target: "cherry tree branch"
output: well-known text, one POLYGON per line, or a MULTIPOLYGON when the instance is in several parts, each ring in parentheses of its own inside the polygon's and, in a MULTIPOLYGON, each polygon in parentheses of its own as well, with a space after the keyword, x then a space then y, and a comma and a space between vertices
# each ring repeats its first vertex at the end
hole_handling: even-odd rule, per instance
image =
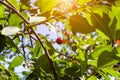
MULTIPOLYGON (((36 37, 40 43, 42 47, 45 52, 46 55, 48 59, 50 64, 51 64, 51 68, 52 68, 55 79, 56 80, 58 80, 57 74, 55 70, 53 62, 49 54, 49 53, 42 42, 40 37, 39 36, 31 26, 30 28, 31 30, 36 37)), ((11 2, 10 4, 8 0, 7 3, 9 3, 9 5, 0 0, 0 3, 4 5, 16 13, 19 17, 23 19, 26 24, 30 24, 29 21, 24 18, 25 17, 21 15, 19 11, 17 11, 17 9, 13 6, 12 6, 11 2)), ((47 20, 44 22, 40 22, 43 23, 47 22, 47 20)))

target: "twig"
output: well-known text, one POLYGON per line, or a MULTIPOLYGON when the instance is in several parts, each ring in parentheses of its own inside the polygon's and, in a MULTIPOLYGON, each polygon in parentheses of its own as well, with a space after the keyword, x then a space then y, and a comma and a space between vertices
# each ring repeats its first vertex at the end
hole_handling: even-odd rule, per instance
POLYGON ((22 34, 22 40, 21 38, 22 45, 23 55, 25 63, 26 64, 27 63, 26 58, 25 54, 26 56, 26 54, 24 46, 24 38, 22 34))
POLYGON ((60 52, 56 50, 54 51, 58 53, 59 53, 59 54, 64 56, 72 60, 77 60, 71 56, 68 56, 67 54, 60 52))
MULTIPOLYGON (((53 62, 50 56, 48 51, 46 49, 43 43, 42 42, 40 37, 39 36, 31 26, 30 29, 31 29, 33 33, 39 41, 44 50, 47 57, 51 65, 51 69, 52 68, 55 79, 56 80, 58 80, 57 74, 54 67, 53 62)), ((29 21, 24 18, 14 7, 11 6, 9 6, 13 4, 9 3, 10 5, 8 5, 2 1, 0 0, 0 3, 4 5, 12 10, 20 17, 24 20, 26 24, 30 24, 29 21)), ((7 0, 7 2, 8 2, 8 1, 7 0)))

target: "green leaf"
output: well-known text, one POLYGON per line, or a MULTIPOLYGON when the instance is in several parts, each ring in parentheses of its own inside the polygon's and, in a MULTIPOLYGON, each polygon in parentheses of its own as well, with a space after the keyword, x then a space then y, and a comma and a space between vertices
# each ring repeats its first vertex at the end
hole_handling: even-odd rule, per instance
POLYGON ((80 64, 81 71, 81 75, 83 75, 83 74, 87 69, 87 61, 85 53, 80 49, 78 51, 78 57, 76 57, 80 62, 81 66, 80 64))
POLYGON ((39 37, 42 38, 43 42, 44 40, 44 44, 50 55, 53 55, 55 51, 53 45, 45 38, 47 37, 42 36, 44 35, 39 34, 39 37))
POLYGON ((3 50, 6 44, 6 40, 5 36, 4 36, 0 34, 0 52, 3 50))
POLYGON ((4 18, 5 16, 5 7, 4 6, 0 4, 0 18, 4 18))
POLYGON ((19 12, 20 8, 19 3, 17 0, 9 0, 9 1, 19 12))
POLYGON ((8 22, 9 26, 19 26, 20 23, 24 21, 16 14, 12 14, 9 19, 8 22))
POLYGON ((108 13, 110 10, 110 6, 102 5, 95 5, 97 6, 92 6, 91 9, 91 11, 100 15, 101 17, 103 14, 104 13, 108 13))
POLYGON ((110 19, 108 14, 103 13, 103 15, 101 17, 100 15, 95 13, 91 13, 91 20, 94 28, 98 29, 104 33, 105 35, 109 37, 109 39, 113 39, 112 35, 113 36, 115 35, 110 31, 113 29, 109 28, 109 25, 110 19))
POLYGON ((4 25, 6 21, 5 18, 6 20, 5 8, 5 6, 0 4, 0 25, 4 25))
POLYGON ((37 0, 34 4, 39 7, 41 12, 43 13, 53 10, 53 7, 54 9, 57 4, 59 0, 50 0, 52 1, 46 0, 37 0))
POLYGON ((103 68, 102 71, 106 72, 113 76, 117 78, 118 77, 120 77, 120 73, 119 72, 114 70, 110 68, 103 68))
POLYGON ((22 64, 23 60, 23 57, 19 56, 16 56, 12 61, 9 66, 9 70, 10 69, 14 70, 14 68, 22 64))
POLYGON ((86 80, 97 80, 97 77, 93 75, 91 76, 86 80))
POLYGON ((103 53, 102 52, 106 50, 107 51, 112 51, 112 47, 110 46, 101 46, 103 47, 99 47, 94 50, 90 55, 93 59, 98 59, 99 55, 103 53))
POLYGON ((118 46, 116 50, 115 53, 116 51, 115 55, 120 58, 120 46, 119 47, 118 46))
POLYGON ((98 72, 101 76, 105 78, 105 80, 110 80, 110 77, 109 79, 108 74, 101 70, 98 71, 98 72))
POLYGON ((103 51, 100 55, 98 59, 97 65, 99 66, 97 67, 106 67, 111 66, 119 62, 119 61, 114 59, 113 56, 115 55, 113 51, 109 51, 105 50, 106 51, 103 51))
POLYGON ((65 75, 60 79, 63 80, 72 80, 70 76, 65 75))
POLYGON ((77 32, 84 33, 85 34, 90 33, 96 30, 95 29, 95 28, 91 26, 88 22, 83 16, 79 15, 73 15, 71 16, 69 21, 70 21, 71 28, 73 33, 75 34, 77 32))
POLYGON ((116 28, 116 36, 115 34, 117 40, 118 39, 120 38, 120 25, 119 27, 120 23, 120 13, 119 15, 120 11, 120 7, 112 6, 111 9, 111 15, 110 13, 111 16, 116 18, 117 19, 116 28))
POLYGON ((35 75, 33 71, 31 74, 29 74, 25 80, 35 80, 36 75, 35 75))
POLYGON ((36 45, 33 51, 32 59, 33 58, 39 57, 43 54, 43 50, 39 42, 40 41, 36 41, 36 45))
POLYGON ((20 51, 18 47, 15 43, 11 38, 6 36, 6 42, 7 46, 8 46, 15 49, 15 51, 21 52, 20 51))
POLYGON ((48 73, 49 72, 52 70, 51 67, 51 66, 47 57, 46 54, 44 54, 38 58, 35 62, 35 70, 37 71, 41 68, 46 72, 48 73))
POLYGON ((76 77, 80 77, 81 75, 80 68, 78 67, 70 67, 65 69, 65 73, 66 75, 76 77))
POLYGON ((25 6, 30 7, 30 0, 21 0, 22 4, 27 5, 25 6))
POLYGON ((120 7, 120 0, 116 0, 115 3, 116 6, 119 7, 120 7))
POLYGON ((5 57, 4 56, 0 56, 0 61, 4 61, 5 63, 5 57))

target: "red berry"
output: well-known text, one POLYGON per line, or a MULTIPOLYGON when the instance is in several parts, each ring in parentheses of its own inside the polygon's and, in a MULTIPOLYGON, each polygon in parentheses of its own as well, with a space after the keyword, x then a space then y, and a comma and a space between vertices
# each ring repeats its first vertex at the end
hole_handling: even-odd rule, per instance
POLYGON ((56 40, 56 42, 59 44, 61 44, 65 41, 61 38, 59 36, 56 40))

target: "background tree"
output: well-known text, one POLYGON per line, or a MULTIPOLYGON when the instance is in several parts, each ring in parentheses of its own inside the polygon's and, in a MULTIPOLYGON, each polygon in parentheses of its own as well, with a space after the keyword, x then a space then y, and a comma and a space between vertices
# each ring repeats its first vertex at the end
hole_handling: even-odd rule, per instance
POLYGON ((110 80, 111 78, 120 79, 120 49, 119 45, 120 45, 120 16, 120 0, 49 0, 37 0, 33 1, 27 0, 0 0, 0 63, 0 79, 9 80, 21 80, 22 78, 15 72, 15 68, 19 66, 23 66, 25 68, 29 69, 29 71, 23 71, 22 74, 26 80, 82 80, 80 79, 87 80, 94 80, 101 79, 110 80), (52 39, 49 32, 44 31, 48 35, 44 35, 37 33, 38 27, 42 27, 40 26, 44 26, 42 30, 39 30, 39 32, 43 31, 44 27, 55 33, 53 36, 57 35, 57 39, 52 39), (13 61, 8 61, 11 60, 13 61))

